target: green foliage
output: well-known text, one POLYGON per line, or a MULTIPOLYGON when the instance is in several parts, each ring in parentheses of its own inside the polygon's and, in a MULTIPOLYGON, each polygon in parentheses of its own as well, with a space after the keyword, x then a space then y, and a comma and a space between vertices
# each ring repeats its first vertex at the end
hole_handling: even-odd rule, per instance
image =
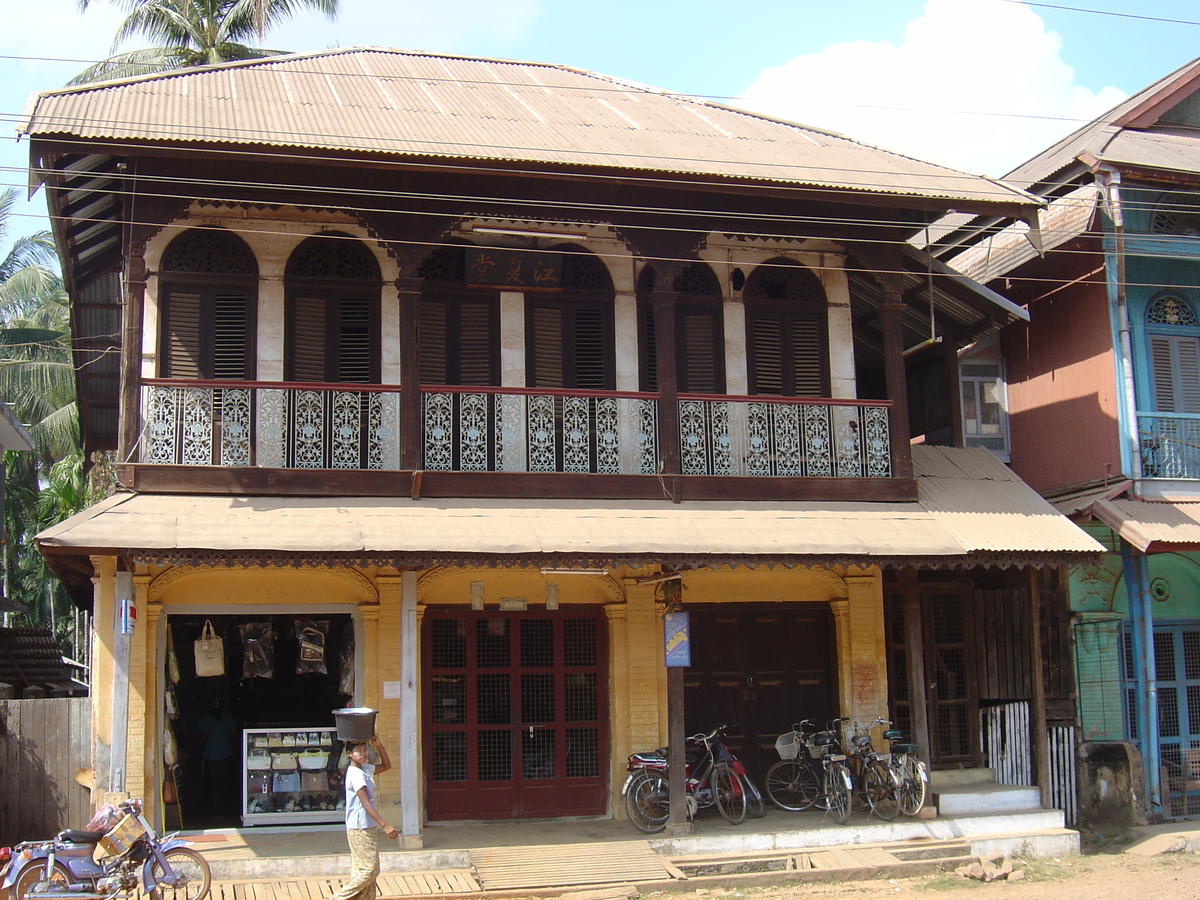
MULTIPOLYGON (((301 8, 315 10, 333 18, 338 10, 339 0, 108 0, 129 11, 113 41, 112 56, 89 68, 71 80, 70 84, 83 84, 102 80, 140 76, 190 67, 271 56, 283 52, 248 45, 250 39, 262 39, 269 28, 288 19, 301 8), (117 47, 127 40, 143 38, 158 46, 117 53, 117 47)), ((80 0, 80 9, 86 9, 91 0, 80 0)))

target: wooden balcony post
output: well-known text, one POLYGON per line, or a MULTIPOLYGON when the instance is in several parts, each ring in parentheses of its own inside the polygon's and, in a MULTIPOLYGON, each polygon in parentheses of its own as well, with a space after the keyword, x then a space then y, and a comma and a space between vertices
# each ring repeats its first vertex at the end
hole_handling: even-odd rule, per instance
POLYGON ((654 291, 651 295, 654 313, 656 362, 659 402, 658 416, 659 436, 659 447, 664 475, 677 475, 681 473, 680 441, 675 336, 675 312, 678 293, 673 291, 654 291))
POLYGON ((399 301, 401 398, 400 451, 400 466, 402 470, 414 471, 421 467, 423 440, 418 326, 421 291, 421 279, 402 277, 395 282, 399 301))
POLYGON ((147 269, 143 256, 139 254, 128 257, 125 274, 125 298, 122 323, 120 377, 120 422, 118 440, 118 459, 123 462, 130 461, 136 448, 141 428, 140 418, 142 339, 144 300, 147 277, 147 269))
POLYGON ((878 309, 882 325, 887 393, 890 401, 889 420, 893 477, 912 478, 912 466, 909 439, 910 434, 902 323, 906 307, 902 300, 902 277, 898 255, 889 253, 887 270, 876 276, 883 287, 884 301, 878 309))

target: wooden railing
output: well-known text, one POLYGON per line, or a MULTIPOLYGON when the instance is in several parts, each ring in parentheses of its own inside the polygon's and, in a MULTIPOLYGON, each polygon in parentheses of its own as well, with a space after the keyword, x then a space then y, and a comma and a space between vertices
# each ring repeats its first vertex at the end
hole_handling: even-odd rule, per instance
MULTIPOLYGON (((155 380, 143 384, 143 426, 139 461, 147 464, 200 466, 383 470, 401 469, 401 393, 397 386, 155 380)), ((662 472, 663 444, 658 395, 646 393, 503 387, 424 386, 420 394, 420 468, 429 471, 654 475, 662 472)), ((887 402, 872 401, 690 395, 678 399, 680 474, 828 478, 886 478, 892 476, 887 402)))

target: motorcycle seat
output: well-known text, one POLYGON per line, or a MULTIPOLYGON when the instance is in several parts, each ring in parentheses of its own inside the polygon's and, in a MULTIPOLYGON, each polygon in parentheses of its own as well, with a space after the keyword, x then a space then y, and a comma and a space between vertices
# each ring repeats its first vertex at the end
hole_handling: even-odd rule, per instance
POLYGON ((81 844, 96 844, 103 838, 106 832, 102 831, 88 831, 71 829, 67 829, 60 832, 58 836, 60 840, 72 843, 81 844))

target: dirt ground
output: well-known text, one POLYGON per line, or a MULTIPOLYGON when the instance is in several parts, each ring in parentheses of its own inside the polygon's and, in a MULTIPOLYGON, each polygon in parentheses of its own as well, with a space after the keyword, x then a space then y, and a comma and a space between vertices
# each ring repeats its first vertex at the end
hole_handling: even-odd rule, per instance
POLYGON ((1200 900, 1200 854, 1170 853, 1148 858, 1124 854, 1117 850, 1055 859, 1013 860, 1014 868, 1025 872, 1023 881, 985 883, 950 874, 818 884, 810 883, 672 892, 660 895, 661 900, 802 900, 833 898, 852 898, 856 900, 1006 900, 1160 900, 1200 900))

